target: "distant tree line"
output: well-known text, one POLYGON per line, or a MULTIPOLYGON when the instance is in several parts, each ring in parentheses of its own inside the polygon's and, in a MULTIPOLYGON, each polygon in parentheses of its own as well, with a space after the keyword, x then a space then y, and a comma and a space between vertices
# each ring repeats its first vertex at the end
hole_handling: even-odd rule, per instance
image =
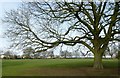
MULTIPOLYGON (((94 57, 90 57, 94 55, 92 53, 88 51, 86 52, 81 52, 83 51, 79 52, 80 51, 72 52, 67 51, 69 50, 61 51, 60 51, 59 55, 55 55, 53 50, 41 52, 36 52, 35 49, 32 48, 32 47, 28 47, 24 49, 23 50, 23 54, 21 55, 14 54, 10 51, 5 51, 7 52, 0 51, 0 58, 5 59, 37 59, 52 58, 92 58, 94 57)), ((108 58, 106 56, 111 56, 109 58, 115 58, 119 59, 120 57, 119 50, 120 52, 119 47, 116 47, 116 45, 112 43, 113 44, 109 45, 110 47, 106 50, 106 54, 104 54, 103 58, 108 58)))

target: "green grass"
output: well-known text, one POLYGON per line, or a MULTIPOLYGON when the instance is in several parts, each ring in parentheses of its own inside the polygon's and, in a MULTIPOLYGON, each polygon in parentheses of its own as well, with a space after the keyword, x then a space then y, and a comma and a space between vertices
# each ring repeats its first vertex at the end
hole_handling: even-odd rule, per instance
POLYGON ((99 75, 117 75, 118 60, 116 59, 103 59, 103 64, 105 68, 102 70, 96 70, 92 68, 93 64, 93 59, 25 59, 11 60, 7 59, 9 60, 3 60, 2 63, 2 71, 3 69, 2 74, 4 76, 59 76, 68 75, 75 76, 77 75, 82 76, 99 75))

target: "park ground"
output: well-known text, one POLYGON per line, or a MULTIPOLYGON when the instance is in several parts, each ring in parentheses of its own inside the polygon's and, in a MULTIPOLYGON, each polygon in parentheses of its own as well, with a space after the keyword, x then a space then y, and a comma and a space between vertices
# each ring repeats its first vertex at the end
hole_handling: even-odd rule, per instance
POLYGON ((5 76, 118 76, 118 60, 116 59, 103 59, 103 61, 104 69, 101 70, 93 69, 93 61, 95 60, 91 59, 4 59, 6 60, 2 60, 2 75, 5 76))

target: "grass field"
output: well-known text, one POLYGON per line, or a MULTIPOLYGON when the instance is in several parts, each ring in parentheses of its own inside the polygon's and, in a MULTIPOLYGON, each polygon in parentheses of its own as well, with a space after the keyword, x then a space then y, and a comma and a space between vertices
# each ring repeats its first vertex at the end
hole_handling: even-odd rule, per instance
POLYGON ((7 60, 3 60, 2 63, 2 75, 5 76, 114 76, 118 75, 118 60, 116 59, 103 59, 103 61, 104 69, 100 70, 97 70, 92 68, 93 64, 93 59, 21 59, 13 60, 9 59, 7 60))

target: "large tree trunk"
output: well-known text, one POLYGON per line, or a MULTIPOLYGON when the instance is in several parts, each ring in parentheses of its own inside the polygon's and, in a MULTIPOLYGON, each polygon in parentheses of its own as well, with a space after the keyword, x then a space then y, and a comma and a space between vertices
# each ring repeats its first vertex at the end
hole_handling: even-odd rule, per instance
POLYGON ((96 69, 103 69, 102 60, 102 54, 98 52, 97 51, 94 55, 94 66, 92 66, 96 69))

